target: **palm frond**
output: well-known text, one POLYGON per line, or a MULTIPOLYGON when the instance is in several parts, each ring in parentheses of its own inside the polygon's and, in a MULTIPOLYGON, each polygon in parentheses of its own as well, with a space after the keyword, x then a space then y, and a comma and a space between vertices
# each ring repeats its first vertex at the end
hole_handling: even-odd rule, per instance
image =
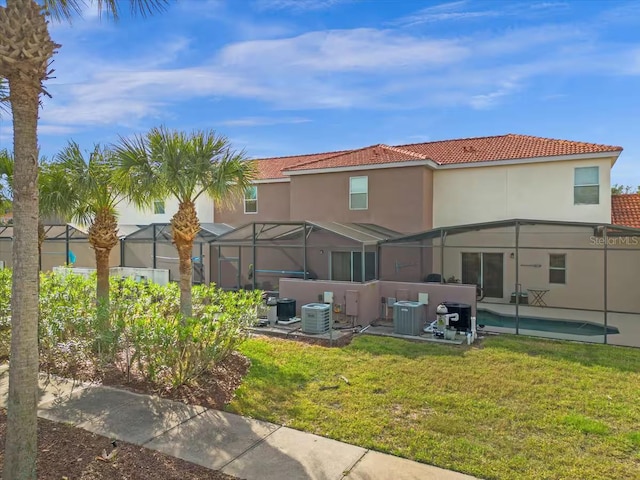
MULTIPOLYGON (((97 8, 100 17, 105 14, 111 16, 114 20, 118 20, 121 15, 122 0, 42 0, 42 5, 45 11, 55 20, 59 22, 65 20, 70 22, 74 15, 82 16, 83 8, 90 6, 97 8)), ((130 10, 131 15, 138 15, 145 17, 165 11, 171 0, 129 0, 130 10)))
POLYGON ((43 0, 42 2, 43 8, 47 14, 49 14, 52 18, 58 22, 65 20, 70 21, 74 14, 81 14, 83 5, 85 5, 84 0, 43 0))
POLYGON ((149 200, 160 199, 164 201, 169 194, 182 203, 196 201, 203 193, 220 202, 231 201, 243 193, 255 178, 255 168, 253 163, 246 160, 245 152, 232 151, 227 138, 212 131, 202 131, 198 130, 188 133, 169 129, 163 126, 152 128, 145 136, 136 136, 130 139, 122 138, 115 148, 116 154, 119 158, 118 182, 127 183, 127 194, 134 204, 145 207, 150 206, 149 200))
POLYGON ((6 79, 0 77, 0 118, 3 112, 8 113, 10 111, 9 92, 8 83, 6 79))
POLYGON ((0 151, 0 203, 2 203, 2 210, 6 211, 12 202, 13 196, 13 184, 14 162, 13 155, 8 150, 4 149, 0 151))
POLYGON ((138 135, 129 139, 121 137, 119 143, 112 147, 115 159, 114 183, 118 185, 128 201, 140 208, 149 208, 155 200, 162 200, 168 193, 156 172, 159 163, 153 157, 153 153, 149 145, 149 136, 142 136, 138 135))
POLYGON ((67 145, 54 157, 54 161, 48 165, 47 170, 51 184, 51 192, 45 197, 48 205, 56 213, 79 223, 84 226, 90 225, 99 211, 108 211, 117 215, 115 206, 123 195, 123 191, 114 179, 114 175, 116 167, 115 157, 112 151, 99 145, 95 145, 93 149, 86 158, 77 142, 69 141, 67 145), (66 181, 67 198, 60 197, 60 187, 64 186, 66 181))

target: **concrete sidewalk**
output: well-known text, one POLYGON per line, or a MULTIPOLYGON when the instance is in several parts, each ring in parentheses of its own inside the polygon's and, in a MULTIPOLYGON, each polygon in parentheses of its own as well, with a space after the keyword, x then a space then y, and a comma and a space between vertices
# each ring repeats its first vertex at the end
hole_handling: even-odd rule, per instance
MULTIPOLYGON (((339 480, 387 480, 475 480, 473 477, 384 454, 289 428, 236 415, 103 386, 83 385, 64 380, 42 377, 40 383, 39 416, 53 421, 64 422, 107 437, 139 445, 247 480, 296 479, 339 480)), ((4 364, 0 369, 0 406, 5 407, 8 388, 8 369, 4 364)))

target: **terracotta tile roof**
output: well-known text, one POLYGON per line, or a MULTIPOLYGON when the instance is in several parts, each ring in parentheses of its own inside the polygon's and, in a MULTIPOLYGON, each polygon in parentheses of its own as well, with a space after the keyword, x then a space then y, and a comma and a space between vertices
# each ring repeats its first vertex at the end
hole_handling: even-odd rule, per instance
POLYGON ((258 180, 273 179, 278 179, 287 178, 282 172, 287 169, 298 165, 319 160, 341 153, 342 152, 324 152, 324 153, 270 158, 256 159, 258 167, 258 180))
POLYGON ((371 165, 393 163, 397 163, 420 160, 427 160, 427 157, 416 152, 406 151, 396 147, 392 147, 385 145, 380 144, 359 149, 343 152, 335 155, 326 157, 322 159, 318 159, 291 167, 289 170, 295 171, 300 170, 319 169, 371 165))
POLYGON ((622 151, 622 147, 547 138, 515 134, 508 134, 499 136, 459 139, 404 145, 398 147, 409 150, 429 157, 437 163, 442 165, 529 158, 593 153, 622 151))
POLYGON ((444 165, 557 156, 608 152, 617 153, 622 151, 623 147, 514 134, 507 135, 447 140, 394 146, 380 144, 358 149, 259 160, 259 179, 284 178, 283 171, 289 170, 296 171, 314 169, 397 163, 419 160, 431 160, 440 165, 444 165))
POLYGON ((611 210, 612 208, 611 224, 636 228, 640 228, 640 194, 620 194, 611 196, 611 210))

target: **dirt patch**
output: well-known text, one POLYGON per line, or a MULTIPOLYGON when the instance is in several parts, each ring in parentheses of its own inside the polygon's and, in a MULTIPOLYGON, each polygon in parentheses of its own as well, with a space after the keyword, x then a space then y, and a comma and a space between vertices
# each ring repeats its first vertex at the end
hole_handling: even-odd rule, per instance
POLYGON ((42 371, 48 371, 57 375, 85 382, 92 382, 123 389, 137 393, 157 395, 159 397, 214 409, 222 410, 234 397, 236 390, 241 384, 250 367, 250 360, 239 353, 234 352, 214 368, 204 373, 195 384, 188 386, 184 385, 174 389, 169 389, 149 381, 134 367, 127 375, 126 362, 121 360, 97 370, 90 365, 75 365, 74 371, 58 371, 43 365, 42 371))
MULTIPOLYGON (((109 461, 97 460, 105 452, 108 456, 114 449, 110 439, 76 428, 42 419, 38 419, 38 458, 37 462, 38 480, 59 480, 65 478, 72 480, 155 480, 159 478, 170 480, 233 480, 237 478, 212 470, 138 446, 122 442, 116 442, 116 455, 109 461)), ((4 455, 6 424, 6 411, 0 408, 0 470, 4 463, 4 455)))

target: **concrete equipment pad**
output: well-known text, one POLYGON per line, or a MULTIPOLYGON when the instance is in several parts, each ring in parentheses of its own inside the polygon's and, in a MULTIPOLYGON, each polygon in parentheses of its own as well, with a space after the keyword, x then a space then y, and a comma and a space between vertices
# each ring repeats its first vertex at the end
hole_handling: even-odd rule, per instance
POLYGON ((388 479, 399 480, 476 480, 475 478, 461 473, 446 470, 386 454, 372 451, 368 451, 367 453, 344 478, 344 480, 384 480, 388 479))
POLYGON ((277 425, 214 410, 207 411, 183 423, 161 435, 144 446, 178 458, 213 469, 220 469, 262 440, 268 435, 278 429, 277 425))
POLYGON ((160 398, 153 396, 143 395, 127 392, 127 398, 122 398, 119 404, 114 404, 113 408, 104 409, 101 414, 86 420, 76 426, 100 435, 120 439, 127 442, 140 445, 150 441, 156 437, 205 411, 205 407, 193 406, 160 398))
POLYGON ((225 473, 248 480, 338 480, 366 453, 365 449, 315 435, 302 432, 285 427, 281 427, 254 448, 238 458, 221 470, 225 473))

